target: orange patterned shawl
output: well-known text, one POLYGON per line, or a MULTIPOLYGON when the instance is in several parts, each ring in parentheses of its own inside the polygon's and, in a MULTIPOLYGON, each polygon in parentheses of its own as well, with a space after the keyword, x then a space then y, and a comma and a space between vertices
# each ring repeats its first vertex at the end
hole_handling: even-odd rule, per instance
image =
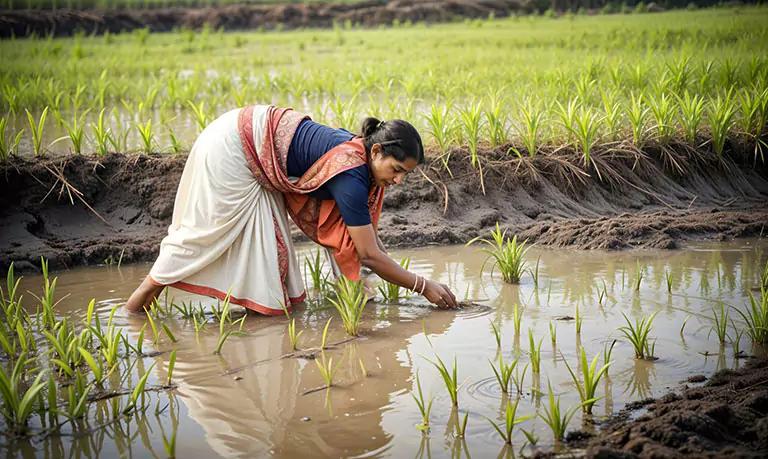
MULTIPOLYGON (((326 153, 295 183, 291 183, 287 176, 287 157, 291 141, 300 122, 310 117, 287 108, 269 107, 260 152, 256 152, 252 124, 254 107, 250 106, 241 110, 238 122, 240 136, 251 171, 260 185, 270 190, 283 193, 289 214, 297 226, 314 242, 333 250, 335 260, 344 275, 351 280, 359 280, 360 260, 336 202, 332 200, 320 200, 307 195, 338 174, 366 163, 366 154, 362 139, 358 137, 339 145, 326 153)), ((384 188, 372 184, 369 192, 368 201, 372 224, 376 228, 378 224, 383 202, 384 188)))

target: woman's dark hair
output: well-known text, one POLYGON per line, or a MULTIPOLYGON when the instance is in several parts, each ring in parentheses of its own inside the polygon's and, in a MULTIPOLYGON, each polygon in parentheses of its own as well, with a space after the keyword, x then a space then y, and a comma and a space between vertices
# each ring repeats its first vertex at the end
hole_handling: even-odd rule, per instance
POLYGON ((372 117, 368 117, 363 121, 361 130, 366 153, 370 155, 372 146, 377 143, 381 145, 383 149, 385 157, 390 156, 394 157, 397 161, 402 162, 409 158, 415 159, 419 165, 424 162, 424 152, 421 138, 418 132, 411 124, 406 121, 398 119, 387 121, 381 121, 372 117))

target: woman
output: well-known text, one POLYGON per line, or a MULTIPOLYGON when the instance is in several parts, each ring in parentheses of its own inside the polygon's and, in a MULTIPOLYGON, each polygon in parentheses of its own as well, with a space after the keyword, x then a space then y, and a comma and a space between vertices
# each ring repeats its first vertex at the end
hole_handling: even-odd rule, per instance
POLYGON ((305 292, 289 229, 288 215, 308 237, 329 251, 334 274, 358 281, 361 264, 369 268, 383 279, 421 294, 438 307, 457 307, 456 298, 448 287, 405 270, 388 256, 376 232, 386 187, 398 184, 425 159, 419 133, 408 123, 399 119, 383 123, 371 117, 363 122, 362 137, 314 123, 308 116, 289 109, 266 106, 250 106, 228 112, 211 123, 198 138, 189 155, 180 181, 168 234, 162 241, 159 256, 147 277, 124 306, 130 312, 143 312, 167 286, 222 299, 229 294, 231 302, 267 315, 282 315, 284 307, 304 300, 305 292))

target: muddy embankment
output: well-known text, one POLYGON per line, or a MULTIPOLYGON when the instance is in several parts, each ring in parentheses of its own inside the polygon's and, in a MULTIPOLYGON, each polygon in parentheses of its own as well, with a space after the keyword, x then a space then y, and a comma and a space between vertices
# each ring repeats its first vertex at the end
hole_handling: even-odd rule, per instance
MULTIPOLYGON (((615 416, 600 425, 596 434, 584 431, 572 432, 567 438, 566 446, 579 457, 592 458, 710 458, 765 458, 768 454, 768 359, 751 359, 739 370, 722 370, 708 379, 702 375, 690 378, 677 390, 657 399, 649 399, 629 404, 615 416)), ((558 457, 553 453, 548 452, 533 455, 538 458, 558 457)))
MULTIPOLYGON (((768 234, 768 170, 765 166, 739 165, 730 159, 686 159, 683 171, 666 167, 661 158, 620 156, 613 152, 593 152, 593 167, 583 170, 574 154, 541 155, 534 160, 521 160, 504 153, 504 148, 482 154, 483 184, 477 169, 469 167, 468 152, 456 149, 449 158, 450 175, 440 160, 430 156, 422 172, 414 172, 403 185, 387 190, 380 228, 380 237, 390 248, 462 243, 480 234, 487 235, 497 222, 512 233, 544 246, 621 250, 636 248, 675 249, 689 240, 724 240, 768 234)), ((0 271, 5 271, 12 261, 20 272, 38 270, 41 255, 49 259, 52 269, 99 264, 110 258, 127 263, 153 260, 170 222, 176 189, 186 159, 182 157, 113 154, 103 158, 79 156, 27 159, 15 157, 0 165, 0 271)))
POLYGON ((465 18, 487 18, 492 14, 496 17, 505 17, 515 12, 531 12, 536 8, 529 0, 393 0, 338 4, 330 3, 238 5, 218 5, 201 8, 171 8, 116 10, 107 9, 77 10, 60 9, 53 11, 21 10, 17 11, 10 10, 0 11, 0 38, 28 36, 34 32, 39 36, 43 35, 70 36, 77 30, 100 34, 108 30, 115 33, 148 27, 153 32, 167 32, 179 27, 198 29, 207 23, 214 28, 222 27, 226 30, 273 29, 279 24, 282 28, 293 29, 303 27, 331 27, 334 22, 343 24, 347 21, 367 27, 392 24, 394 20, 430 23, 447 22, 465 18))

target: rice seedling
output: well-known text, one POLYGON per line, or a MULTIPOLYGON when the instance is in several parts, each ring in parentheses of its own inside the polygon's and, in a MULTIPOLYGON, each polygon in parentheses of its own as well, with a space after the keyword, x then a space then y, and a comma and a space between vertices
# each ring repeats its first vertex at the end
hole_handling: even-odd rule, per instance
POLYGON ((682 324, 680 329, 680 333, 681 337, 683 336, 684 332, 684 330, 689 319, 691 318, 692 314, 688 314, 684 320, 682 324))
POLYGON ((11 134, 6 137, 6 130, 7 118, 0 118, 0 161, 5 161, 18 152, 18 147, 24 131, 20 130, 15 137, 11 134))
POLYGON ((519 357, 517 358, 509 364, 504 364, 503 355, 499 352, 499 366, 497 369, 489 359, 489 362, 499 385, 503 393, 509 393, 510 381, 519 361, 519 357))
POLYGON ((191 100, 186 100, 187 104, 192 110, 194 115, 194 119, 197 125, 200 132, 202 132, 208 124, 210 120, 209 116, 205 109, 205 100, 201 101, 199 105, 197 105, 191 100))
MULTIPOLYGON (((541 132, 546 122, 546 112, 542 109, 539 100, 534 104, 530 99, 519 105, 518 110, 523 119, 523 123, 521 127, 516 128, 518 134, 526 150, 526 154, 531 158, 535 158, 538 151, 541 132)), ((522 153, 513 148, 520 158, 522 153)))
POLYGON ((460 423, 457 418, 454 424, 455 428, 455 434, 456 438, 464 438, 466 434, 466 428, 468 420, 469 412, 470 411, 466 411, 462 421, 460 423))
POLYGON ((418 398, 412 391, 411 395, 418 407, 422 417, 422 422, 415 427, 419 430, 425 431, 429 430, 430 425, 429 423, 429 419, 434 398, 431 394, 429 400, 425 400, 418 371, 416 374, 416 385, 418 392, 418 398))
POLYGON ((145 372, 139 380, 138 384, 130 394, 128 403, 123 410, 123 414, 128 414, 132 411, 137 410, 143 410, 145 406, 144 395, 144 390, 148 378, 156 363, 153 363, 145 372), (141 398, 142 404, 139 408, 139 401, 141 398))
POLYGON ((514 303, 513 308, 513 326, 515 331, 515 335, 519 337, 522 320, 522 316, 525 308, 520 308, 519 303, 514 303))
POLYGON ((104 114, 106 110, 104 107, 100 112, 96 123, 91 123, 91 128, 96 146, 97 150, 96 151, 98 156, 103 157, 108 153, 108 147, 111 142, 114 142, 111 131, 105 121, 104 114))
MULTIPOLYGON (((570 407, 564 410, 561 409, 559 396, 556 398, 550 382, 548 379, 548 406, 544 406, 544 414, 537 413, 540 418, 549 426, 553 433, 555 441, 560 441, 564 439, 567 427, 573 416, 577 413, 584 403, 570 407)), ((597 400, 587 400, 587 402, 594 402, 597 400)))
POLYGON ((136 125, 137 129, 139 132, 142 143, 143 152, 148 155, 152 153, 156 146, 155 135, 152 125, 152 119, 147 119, 146 123, 142 124, 137 122, 136 125))
POLYGON ((518 394, 523 394, 525 376, 529 367, 529 363, 525 363, 527 364, 523 367, 522 374, 519 373, 519 366, 520 365, 516 366, 514 376, 511 378, 515 386, 516 390, 518 394))
POLYGON ((281 305, 288 321, 289 321, 288 328, 288 333, 292 348, 292 350, 298 350, 298 342, 300 338, 301 334, 303 334, 303 330, 297 334, 296 329, 295 318, 292 319, 285 305, 281 301, 281 305))
POLYGON ((728 316, 728 312, 725 308, 721 302, 720 307, 720 312, 719 316, 717 310, 713 310, 713 315, 714 325, 710 329, 707 338, 711 336, 712 332, 715 332, 717 337, 720 344, 725 344, 728 336, 727 331, 729 318, 728 316))
POLYGON ((359 327, 363 310, 369 298, 364 294, 362 281, 351 281, 342 275, 336 283, 336 299, 329 298, 329 300, 337 310, 341 316, 344 327, 348 335, 353 336, 359 336, 359 327))
POLYGON ((503 105, 505 101, 505 98, 495 96, 490 99, 489 106, 484 112, 487 120, 488 132, 487 138, 490 140, 491 147, 496 147, 507 141, 507 132, 506 127, 507 118, 503 113, 503 105))
MULTIPOLYGON (((767 260, 764 268, 760 274, 760 285, 762 290, 768 290, 768 262, 767 260)), ((9 284, 9 291, 10 289, 10 282, 9 284)))
POLYGON ((576 334, 580 336, 581 332, 583 321, 583 317, 580 313, 579 305, 577 302, 575 309, 575 318, 576 330, 576 334))
POLYGON ((636 262, 636 272, 633 284, 634 286, 634 291, 639 291, 645 272, 645 267, 641 267, 638 259, 636 262))
POLYGON ((674 133, 674 120, 676 112, 673 98, 667 96, 664 92, 656 97, 651 96, 647 99, 656 124, 656 131, 657 141, 663 145, 667 145, 674 133))
POLYGON ((437 362, 432 362, 434 361, 424 358, 438 370, 444 382, 453 406, 458 407, 458 393, 464 383, 459 384, 457 376, 457 360, 455 355, 454 358, 454 363, 451 371, 450 372, 437 354, 436 356, 437 362))
POLYGON ((67 385, 67 397, 66 412, 61 411, 57 413, 72 420, 81 418, 85 416, 87 409, 87 399, 92 386, 85 384, 85 379, 78 369, 76 373, 74 384, 67 385))
MULTIPOLYGON (((591 414, 594 403, 604 397, 595 397, 597 386, 601 378, 607 373, 608 369, 612 362, 608 361, 598 371, 597 364, 600 355, 595 355, 590 365, 586 356, 586 351, 582 347, 580 361, 581 373, 584 379, 583 383, 579 382, 578 378, 566 360, 564 359, 567 368, 579 392, 580 398, 582 402, 581 406, 585 414, 591 414)), ((604 357, 609 359, 610 354, 616 341, 614 340, 609 352, 604 357)))
POLYGON ((528 270, 532 277, 534 284, 535 287, 538 287, 539 273, 539 268, 541 255, 540 254, 537 258, 534 268, 528 270))
POLYGON ((492 425, 503 439, 505 443, 511 445, 512 441, 512 433, 515 426, 519 424, 535 417, 535 414, 528 415, 517 417, 516 414, 519 402, 519 397, 517 397, 513 405, 508 399, 505 411, 503 430, 499 425, 489 418, 486 418, 492 425))
MULTIPOLYGON (((402 298, 407 298, 407 290, 400 286, 386 281, 382 281, 382 285, 377 286, 385 301, 396 301, 402 298)), ((400 266, 407 270, 409 269, 410 263, 410 257, 406 257, 399 262, 400 266)))
POLYGON ((315 362, 327 387, 329 388, 333 386, 333 380, 341 365, 344 359, 344 356, 340 359, 335 367, 333 365, 333 359, 332 357, 328 359, 324 350, 321 353, 321 359, 315 359, 315 362))
MULTIPOLYGON (((220 354, 223 346, 225 342, 232 333, 233 331, 231 328, 226 331, 224 330, 225 326, 225 320, 220 320, 219 325, 219 336, 214 354, 220 354)), ((229 317, 230 299, 230 294, 228 293, 223 303, 221 317, 229 317)))
POLYGON ((42 295, 39 297, 35 296, 40 303, 41 313, 38 317, 42 320, 42 327, 53 329, 56 323, 54 309, 58 302, 54 300, 55 291, 58 278, 55 278, 51 281, 49 277, 48 262, 45 258, 41 257, 41 268, 44 282, 42 295))
MULTIPOLYGON (((590 107, 580 106, 569 117, 563 117, 561 121, 569 133, 576 139, 577 143, 581 150, 583 162, 588 167, 593 165, 591 154, 592 150, 599 140, 599 128, 600 118, 598 113, 590 107)), ((596 169, 599 178, 601 173, 596 169)))
POLYGON ((365 368, 362 358, 359 358, 359 364, 364 378, 368 377, 368 374, 365 368))
POLYGON ((30 383, 24 392, 22 380, 25 375, 25 366, 32 363, 35 359, 26 359, 26 354, 22 352, 14 365, 10 375, 6 373, 4 365, 0 365, 0 393, 4 402, 3 407, 0 411, 11 429, 18 432, 23 432, 26 428, 28 419, 35 410, 34 401, 47 384, 43 379, 44 372, 39 372, 34 380, 30 383))
POLYGON ((483 124, 483 113, 482 106, 479 102, 475 102, 466 107, 460 108, 459 112, 463 134, 471 155, 471 163, 472 167, 479 167, 478 150, 483 124))
POLYGON ((643 104, 642 93, 637 96, 633 94, 630 98, 630 104, 626 109, 626 113, 631 125, 632 138, 634 146, 640 149, 642 149, 645 143, 647 135, 646 125, 650 114, 650 108, 643 104))
POLYGON ((735 309, 747 324, 746 332, 754 344, 760 345, 768 343, 768 291, 762 290, 761 300, 756 300, 750 291, 749 293, 750 303, 745 313, 739 309, 735 309))
POLYGON ((161 323, 161 326, 172 343, 176 343, 178 341, 177 340, 167 325, 163 323, 161 323))
POLYGON ((719 93, 716 98, 710 98, 710 102, 707 111, 712 139, 713 149, 720 159, 724 149, 725 142, 729 133, 735 122, 735 105, 732 99, 729 91, 723 98, 719 93))
POLYGON ((501 272, 505 282, 512 283, 519 283, 521 277, 525 270, 526 261, 524 259, 525 254, 531 247, 526 247, 527 239, 518 245, 517 234, 511 240, 506 237, 507 230, 501 231, 499 223, 497 221, 495 230, 491 231, 493 241, 481 237, 477 237, 469 241, 466 245, 467 246, 479 241, 491 248, 481 250, 488 255, 481 268, 481 272, 489 260, 493 259, 491 270, 491 276, 497 265, 501 272))
POLYGON ((448 151, 450 146, 456 139, 456 120, 449 115, 452 108, 452 102, 446 102, 442 107, 434 103, 431 104, 430 110, 425 116, 429 126, 429 133, 438 145, 441 152, 440 158, 446 171, 451 174, 448 162, 450 153, 448 151))
POLYGON ((497 343, 497 348, 501 348, 501 333, 498 326, 492 321, 494 320, 489 319, 489 322, 491 326, 495 339, 497 343))
POLYGON ((115 363, 111 366, 105 366, 97 353, 96 359, 87 349, 78 346, 78 350, 85 360, 90 368, 95 379, 95 384, 100 387, 102 387, 103 383, 117 367, 117 363, 115 363))
POLYGON ((676 95, 678 102, 679 114, 678 119, 683 131, 684 140, 690 145, 694 145, 696 137, 703 120, 706 105, 704 99, 698 94, 691 95, 689 91, 685 91, 682 96, 676 95))
POLYGON ((26 108, 25 110, 28 120, 32 137, 33 153, 36 157, 42 153, 42 138, 49 107, 46 106, 37 122, 32 114, 26 108))
POLYGON ((541 365, 541 347, 543 340, 543 336, 539 341, 537 346, 534 339, 533 333, 531 329, 529 329, 529 341, 530 351, 529 353, 532 371, 535 374, 539 374, 541 365))
POLYGON ((556 346, 557 338, 557 324, 552 322, 549 322, 549 328, 552 346, 556 346))
MULTIPOLYGON (((153 340, 152 344, 157 344, 159 340, 159 332, 152 315, 151 311, 145 311, 146 314, 148 319, 148 323, 149 323, 153 333, 153 340)), ((155 302, 156 304, 156 299, 155 302)))
POLYGON ((82 149, 85 136, 83 128, 79 120, 80 118, 76 113, 71 124, 64 121, 62 121, 68 135, 66 136, 70 141, 72 145, 72 153, 79 155, 82 153, 82 149))
POLYGON ((308 269, 313 283, 313 287, 316 291, 321 293, 324 292, 328 283, 327 279, 329 274, 323 275, 322 268, 324 263, 321 257, 321 250, 312 251, 312 257, 305 257, 305 270, 308 269))
POLYGON ((623 312, 622 315, 627 323, 627 326, 617 328, 630 342, 633 346, 636 359, 654 358, 654 350, 649 341, 649 334, 652 328, 652 322, 661 310, 656 310, 651 316, 640 319, 636 318, 633 324, 623 312))
POLYGON ((171 353, 171 355, 169 361, 168 373, 166 381, 166 386, 170 386, 172 383, 172 377, 175 366, 177 353, 177 349, 174 349, 171 353))
POLYGON ((672 293, 673 281, 674 279, 671 270, 667 269, 665 269, 665 279, 667 290, 667 291, 670 295, 672 293))

